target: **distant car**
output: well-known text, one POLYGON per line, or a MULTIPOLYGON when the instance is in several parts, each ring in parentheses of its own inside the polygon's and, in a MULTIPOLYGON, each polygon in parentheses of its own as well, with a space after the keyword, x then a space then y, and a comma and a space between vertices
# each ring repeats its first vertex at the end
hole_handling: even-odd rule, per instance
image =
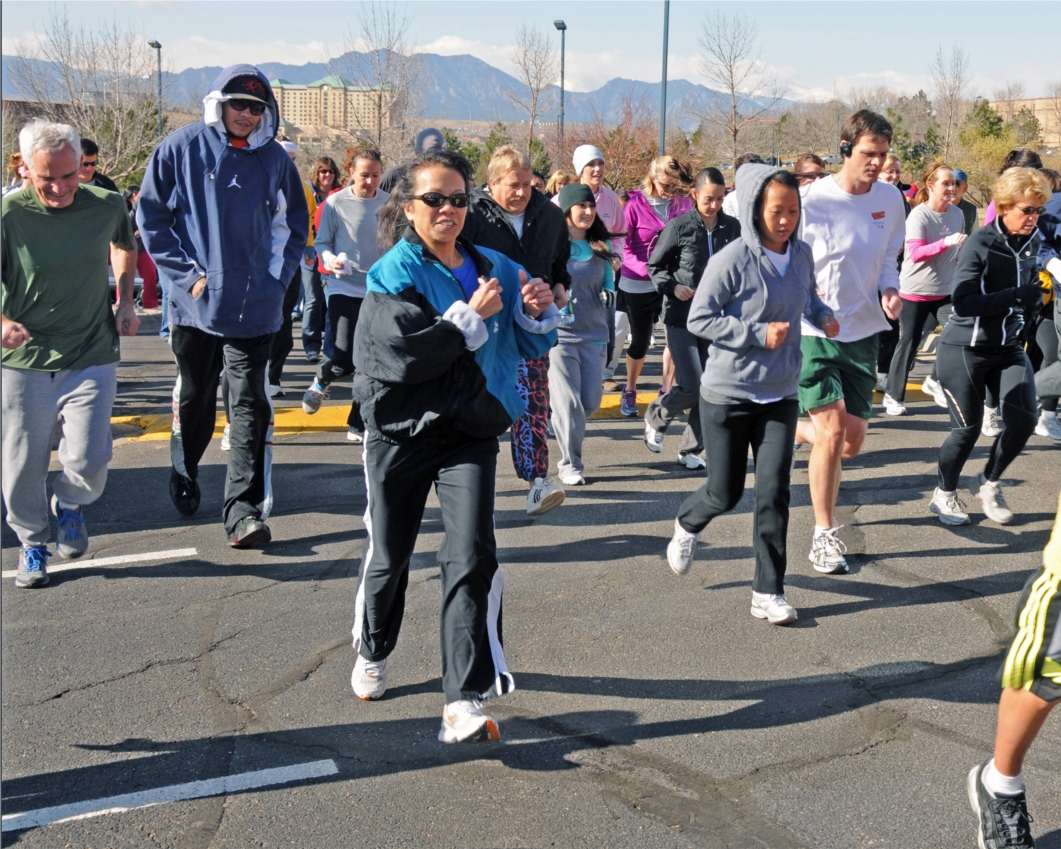
POLYGON ((783 163, 783 167, 788 168, 793 168, 794 166, 794 161, 786 161, 783 163))

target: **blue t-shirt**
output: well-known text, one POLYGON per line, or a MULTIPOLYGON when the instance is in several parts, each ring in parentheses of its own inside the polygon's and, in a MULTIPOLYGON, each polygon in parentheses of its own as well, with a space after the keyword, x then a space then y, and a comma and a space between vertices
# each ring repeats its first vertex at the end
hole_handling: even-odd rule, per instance
POLYGON ((464 291, 466 298, 470 298, 479 287, 479 282, 477 270, 473 261, 464 248, 458 245, 458 249, 463 259, 462 265, 457 268, 450 269, 451 272, 461 285, 464 291))

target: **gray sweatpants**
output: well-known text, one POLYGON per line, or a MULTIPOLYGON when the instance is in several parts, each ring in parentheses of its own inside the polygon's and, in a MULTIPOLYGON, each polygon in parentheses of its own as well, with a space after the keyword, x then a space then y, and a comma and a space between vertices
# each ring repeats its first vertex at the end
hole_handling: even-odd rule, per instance
POLYGON ((62 419, 62 434, 57 456, 64 469, 53 485, 54 494, 64 503, 83 506, 93 503, 103 493, 112 452, 110 420, 117 384, 117 363, 79 369, 49 372, 2 367, 2 489, 7 508, 6 520, 24 545, 39 546, 47 543, 50 535, 46 481, 57 417, 62 419))
POLYGON ((711 343, 680 327, 666 326, 667 343, 675 368, 675 382, 670 392, 653 400, 647 409, 645 419, 650 426, 661 433, 665 432, 670 423, 689 410, 689 420, 679 443, 679 454, 684 455, 688 453, 698 454, 704 450, 699 408, 700 384, 711 343))
POLYGON ((583 473, 584 467, 581 456, 587 418, 600 408, 603 391, 602 382, 607 353, 605 344, 586 342, 561 342, 550 351, 549 386, 552 424, 561 453, 558 469, 561 476, 570 473, 583 473))

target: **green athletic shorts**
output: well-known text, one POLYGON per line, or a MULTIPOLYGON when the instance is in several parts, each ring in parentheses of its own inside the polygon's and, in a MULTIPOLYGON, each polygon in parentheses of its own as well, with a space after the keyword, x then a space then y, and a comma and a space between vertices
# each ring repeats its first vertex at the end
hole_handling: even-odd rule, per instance
POLYGON ((852 342, 842 342, 805 334, 801 340, 802 366, 799 390, 800 411, 805 412, 840 400, 844 400, 847 413, 869 420, 872 416, 873 394, 876 383, 876 367, 878 351, 878 336, 875 334, 865 339, 852 342))
POLYGON ((1011 644, 1002 669, 1002 686, 1028 690, 1046 701, 1061 700, 1061 575, 1052 574, 1041 568, 1028 581, 1018 602, 1017 633, 1011 644))

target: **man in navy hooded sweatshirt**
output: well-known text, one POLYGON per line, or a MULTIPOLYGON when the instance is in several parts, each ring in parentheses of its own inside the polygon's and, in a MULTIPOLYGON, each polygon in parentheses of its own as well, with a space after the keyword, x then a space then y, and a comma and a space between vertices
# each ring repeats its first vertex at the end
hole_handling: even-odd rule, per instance
POLYGON ((308 232, 308 212, 299 174, 285 151, 274 139, 279 123, 278 109, 267 78, 253 65, 236 65, 223 70, 204 99, 203 120, 169 134, 152 156, 142 185, 137 220, 147 250, 171 284, 172 348, 178 367, 171 452, 170 496, 179 512, 190 516, 199 508, 198 466, 215 429, 217 388, 223 373, 228 385, 231 437, 223 516, 229 543, 236 548, 268 543, 272 537, 265 523, 272 501, 268 470, 267 437, 272 411, 265 381, 272 336, 281 327, 283 298, 298 265, 308 232))

